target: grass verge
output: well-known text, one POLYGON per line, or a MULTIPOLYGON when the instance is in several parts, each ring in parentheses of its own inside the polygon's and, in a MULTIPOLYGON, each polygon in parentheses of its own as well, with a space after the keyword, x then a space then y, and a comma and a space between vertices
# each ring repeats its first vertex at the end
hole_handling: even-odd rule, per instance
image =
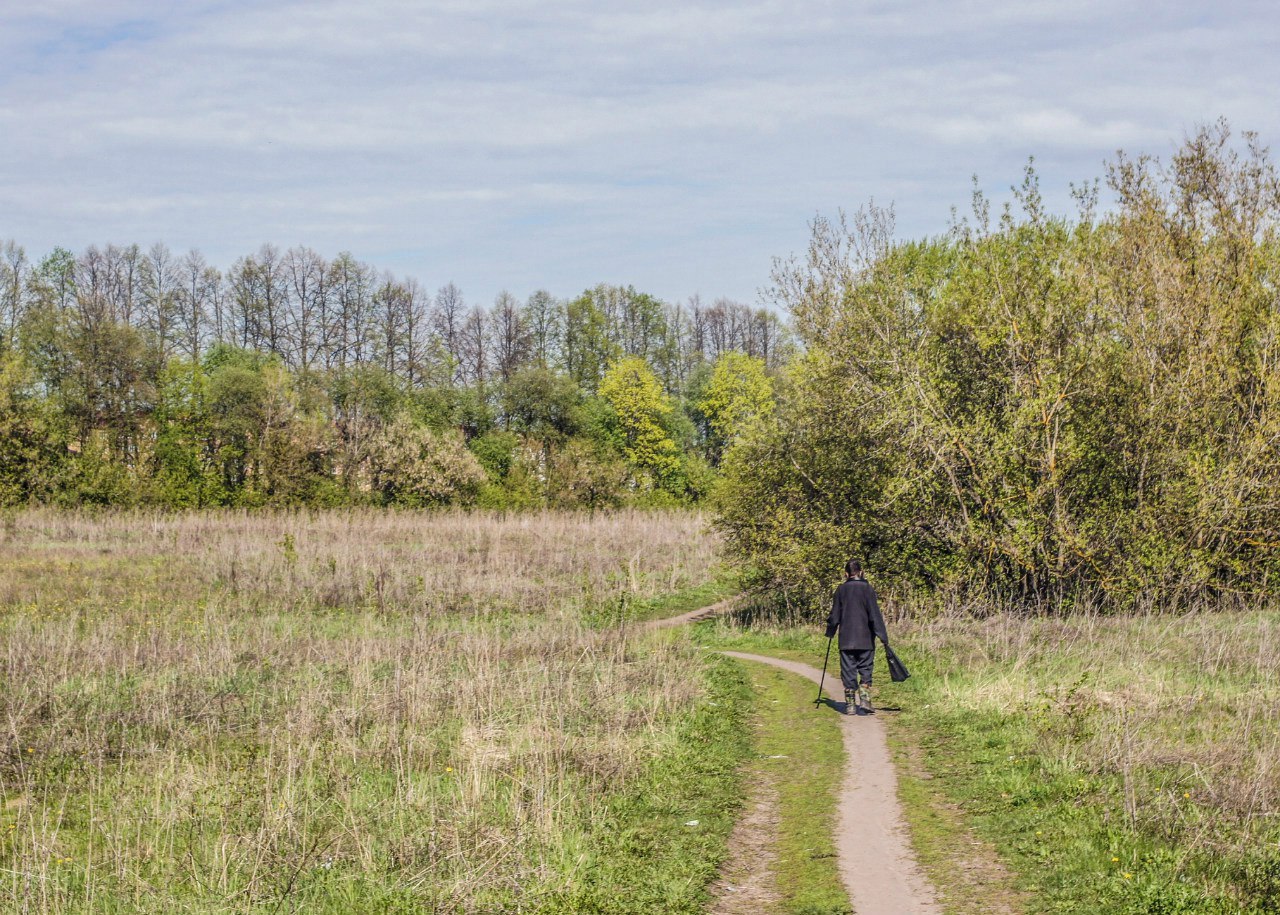
MULTIPOLYGON (((986 889, 958 879, 947 863, 951 850, 976 836, 1015 876, 1003 899, 1012 911, 1180 915, 1261 915, 1280 911, 1280 694, 1280 614, 1260 612, 1171 617, 944 620, 899 629, 896 646, 915 675, 905 684, 890 684, 877 668, 878 704, 901 707, 901 712, 882 716, 900 764, 900 792, 917 853, 952 911, 985 911, 986 889)), ((721 621, 700 626, 700 641, 820 663, 825 643, 818 631, 741 629, 721 621)))
POLYGON ((731 572, 721 569, 713 577, 701 584, 650 597, 635 597, 624 591, 611 601, 606 601, 590 609, 587 615, 592 623, 615 624, 622 622, 645 622, 671 617, 710 606, 726 599, 739 592, 740 584, 737 576, 731 572))
MULTIPOLYGON (((934 776, 921 764, 922 748, 909 742, 910 731, 897 726, 905 698, 904 685, 891 682, 882 652, 878 652, 874 677, 876 683, 875 700, 882 710, 897 764, 899 793, 916 857, 935 888, 948 915, 1021 911, 1022 899, 1010 876, 988 844, 975 836, 961 808, 934 786, 934 776)), ((768 655, 821 667, 828 643, 819 631, 791 628, 738 628, 721 619, 698 624, 695 637, 705 645, 768 655)), ((839 699, 841 690, 837 659, 833 657, 828 665, 827 694, 839 699)), ((837 752, 840 757, 837 719, 833 716, 815 716, 831 728, 837 752)), ((815 691, 809 682, 792 677, 805 700, 810 702, 815 691)), ((777 726, 795 728, 809 716, 782 722, 777 726)), ((806 778, 830 778, 829 773, 806 773, 806 778)), ((841 910, 796 908, 788 911, 804 912, 841 910)), ((828 738, 811 735, 805 741, 828 738)), ((827 803, 834 805, 833 794, 827 803)))
POLYGON ((750 690, 745 672, 727 659, 712 655, 706 659, 706 694, 677 729, 670 751, 655 759, 628 789, 608 804, 607 812, 588 834, 585 863, 577 869, 581 876, 570 889, 551 898, 542 910, 549 913, 597 913, 601 915, 630 915, 634 913, 699 913, 707 901, 707 891, 726 856, 726 843, 742 801, 741 768, 751 753, 748 713, 750 690))
POLYGON ((776 838, 776 883, 782 902, 782 911, 794 915, 838 915, 849 912, 848 897, 840 881, 834 843, 835 794, 846 762, 837 716, 828 709, 814 710, 812 701, 813 687, 807 680, 762 664, 742 662, 749 671, 757 699, 757 758, 750 777, 764 779, 776 789, 778 800, 778 832, 776 838))

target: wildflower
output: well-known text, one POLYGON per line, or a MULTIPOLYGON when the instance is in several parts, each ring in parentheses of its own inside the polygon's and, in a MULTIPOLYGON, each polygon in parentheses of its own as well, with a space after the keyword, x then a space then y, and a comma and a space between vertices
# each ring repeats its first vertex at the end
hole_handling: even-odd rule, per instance
POLYGON ((445 769, 446 772, 451 772, 453 771, 453 767, 449 766, 446 766, 445 769))
POLYGON ((1113 863, 1118 863, 1120 859, 1117 857, 1112 856, 1114 857, 1111 859, 1113 863))
POLYGON ((1127 872, 1123 874, 1124 879, 1131 879, 1133 875, 1132 874, 1132 873, 1127 872))
POLYGON ((1191 796, 1189 792, 1184 792, 1184 798, 1188 798, 1188 800, 1191 796))

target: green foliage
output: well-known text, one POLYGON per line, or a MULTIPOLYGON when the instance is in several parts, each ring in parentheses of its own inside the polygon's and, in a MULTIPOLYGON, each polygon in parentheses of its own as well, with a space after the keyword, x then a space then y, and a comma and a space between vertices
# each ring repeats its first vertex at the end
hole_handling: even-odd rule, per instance
POLYGON ((973 220, 938 240, 893 244, 890 213, 867 209, 850 222, 817 220, 808 259, 779 268, 776 293, 790 307, 804 352, 787 370, 774 422, 761 422, 728 450, 720 505, 730 545, 796 606, 819 612, 831 571, 858 554, 903 594, 919 589, 962 604, 994 595, 1006 606, 1064 609, 1075 606, 1130 607, 1140 600, 1191 602, 1262 589, 1280 570, 1280 468, 1271 445, 1280 429, 1280 361, 1275 358, 1280 319, 1272 305, 1280 267, 1275 171, 1251 137, 1237 154, 1221 126, 1193 136, 1166 169, 1151 160, 1120 158, 1108 175, 1118 209, 1102 218, 1095 213, 1096 191, 1084 190, 1074 222, 1048 216, 1043 209, 1033 171, 1016 191, 1019 206, 991 224, 986 200, 976 196, 973 220))
POLYGON ((1268 913, 1280 905, 1277 865, 1271 738, 1239 727, 1270 702, 1271 686, 1259 679, 1259 659, 1272 657, 1275 614, 1222 614, 1217 619, 1125 617, 1100 627, 1094 618, 1017 622, 991 628, 986 646, 975 649, 972 625, 902 639, 901 647, 916 659, 911 680, 887 687, 903 713, 888 721, 895 744, 915 745, 931 776, 930 786, 946 795, 1009 862, 1030 897, 1029 912, 1089 911, 1127 913, 1268 913), (1020 654, 1016 673, 1007 664, 1012 641, 1020 654), (1171 650, 1152 655, 1146 647, 1162 638, 1171 650))
POLYGON ((468 442, 468 447, 491 480, 504 481, 513 469, 521 442, 518 436, 510 432, 490 432, 468 442))
POLYGON ((59 432, 57 420, 48 403, 36 394, 32 371, 18 354, 0 351, 0 506, 21 504, 49 498, 56 491, 58 475, 65 456, 65 442, 59 432))
POLYGON ((535 366, 516 372, 503 388, 504 410, 512 430, 543 442, 559 442, 580 432, 586 421, 584 413, 584 396, 581 389, 571 378, 541 366, 535 366))
POLYGON ((589 394, 595 393, 609 364, 618 357, 620 346, 609 335, 606 315, 592 292, 588 291, 566 305, 565 317, 566 371, 578 386, 589 394))
POLYGON ((778 798, 777 847, 777 883, 785 912, 795 915, 844 915, 848 910, 848 894, 840 878, 833 838, 836 833, 836 782, 830 775, 857 764, 845 757, 838 716, 828 708, 813 710, 813 686, 809 680, 763 665, 747 662, 756 691, 759 721, 756 765, 773 786, 778 798))
POLYGON ((625 464, 606 448, 585 439, 573 439, 552 454, 547 466, 547 501, 552 507, 565 509, 582 508, 594 509, 621 506, 629 474, 625 464))
POLYGON ((536 463, 541 453, 527 446, 524 439, 512 432, 491 432, 471 440, 467 446, 489 478, 478 490, 477 505, 482 508, 503 509, 530 509, 544 504, 542 488, 538 479, 536 463))
POLYGON ((773 414, 774 408, 773 386, 763 361, 740 352, 730 352, 722 355, 716 362, 698 404, 716 438, 717 451, 741 437, 753 424, 767 422, 773 414))
POLYGON ((216 463, 212 458, 209 444, 214 428, 209 407, 209 379, 199 364, 176 359, 168 363, 161 374, 156 411, 155 483, 162 502, 175 507, 200 507, 222 504, 226 494, 216 463))
POLYGON ((8 452, 0 460, 0 502, 161 504, 172 507, 355 504, 387 500, 370 480, 386 431, 399 416, 446 439, 460 431, 490 476, 475 492, 466 485, 456 495, 495 508, 686 504, 708 493, 719 446, 692 395, 709 377, 708 361, 731 349, 758 351, 775 369, 786 345, 778 316, 722 299, 711 306, 670 304, 633 288, 601 284, 566 302, 539 290, 523 304, 504 292, 490 309, 467 303, 452 284, 431 299, 412 281, 396 281, 343 252, 330 262, 309 249, 263 246, 222 273, 197 255, 176 259, 164 245, 88 248, 79 256, 58 248, 34 265, 14 242, 0 242, 0 352, 21 367, 6 374, 8 452), (622 360, 633 359, 656 396, 637 414, 627 398, 598 396, 605 374, 622 360), (583 456, 584 466, 571 466, 565 455, 583 456), (563 468, 570 478, 550 479, 563 468))
POLYGON ((612 408, 615 419, 614 430, 622 452, 631 466, 639 471, 651 474, 656 481, 665 482, 678 473, 680 466, 678 449, 664 424, 673 410, 656 377, 644 361, 637 357, 626 357, 612 364, 600 384, 600 396, 612 408))

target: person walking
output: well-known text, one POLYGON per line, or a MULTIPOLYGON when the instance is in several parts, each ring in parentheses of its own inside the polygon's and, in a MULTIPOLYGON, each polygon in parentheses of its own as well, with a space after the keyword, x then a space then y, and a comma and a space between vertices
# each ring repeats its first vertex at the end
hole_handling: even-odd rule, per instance
POLYGON ((826 635, 829 639, 839 633, 840 667, 846 702, 846 714, 866 715, 872 713, 871 698, 872 677, 875 649, 875 638, 879 638, 889 652, 887 632, 874 589, 866 579, 858 560, 850 559, 846 565, 846 580, 835 591, 830 615, 827 622, 826 635))

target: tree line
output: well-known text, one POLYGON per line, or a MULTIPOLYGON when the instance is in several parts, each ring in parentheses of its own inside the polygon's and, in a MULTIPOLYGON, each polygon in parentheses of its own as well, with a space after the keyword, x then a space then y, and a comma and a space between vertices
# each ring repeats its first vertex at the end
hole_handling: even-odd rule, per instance
POLYGON ((956 607, 1055 610, 1076 607, 1115 609, 1253 600, 1270 593, 1280 569, 1280 184, 1268 151, 1249 133, 1235 140, 1225 122, 1197 130, 1169 160, 1118 154, 1102 180, 1075 187, 1076 213, 1049 213, 1031 168, 1002 212, 976 192, 971 213, 938 238, 896 240, 891 211, 868 206, 850 217, 815 220, 808 252, 776 266, 774 295, 789 311, 802 354, 785 368, 772 418, 755 424, 727 455, 720 517, 733 550, 798 613, 811 613, 826 599, 838 558, 858 554, 900 598, 917 593, 956 607))
POLYGON ((689 502, 705 496, 731 431, 715 410, 741 411, 737 389, 751 403, 791 353, 788 331, 774 312, 726 300, 670 303, 628 287, 599 285, 567 301, 538 290, 523 301, 504 291, 487 307, 468 301, 453 283, 430 293, 416 281, 381 272, 345 253, 328 260, 305 246, 282 250, 267 244, 221 271, 195 250, 179 257, 163 245, 89 247, 78 255, 60 248, 33 262, 16 242, 0 243, 0 503, 219 505, 387 503, 422 505, 463 502, 511 506, 689 502))

